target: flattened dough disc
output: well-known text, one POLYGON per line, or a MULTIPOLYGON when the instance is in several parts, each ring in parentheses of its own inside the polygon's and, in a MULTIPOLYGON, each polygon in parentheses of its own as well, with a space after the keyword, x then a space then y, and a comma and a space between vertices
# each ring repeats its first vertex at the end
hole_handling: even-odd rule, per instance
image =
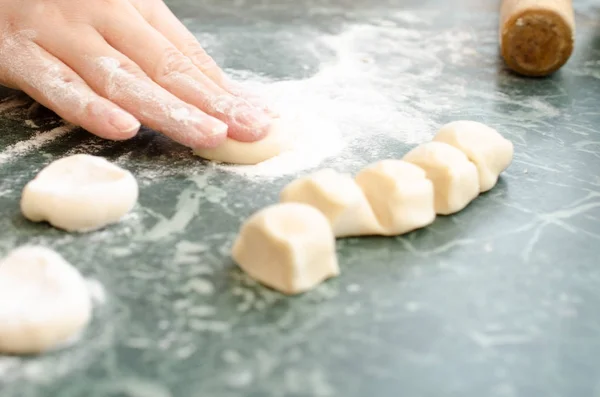
POLYGON ((289 124, 280 119, 275 119, 272 124, 267 135, 261 140, 254 142, 241 142, 229 138, 221 145, 215 148, 209 149, 198 149, 194 151, 195 154, 208 160, 225 163, 249 165, 255 165, 278 155, 291 148, 292 132, 289 124))

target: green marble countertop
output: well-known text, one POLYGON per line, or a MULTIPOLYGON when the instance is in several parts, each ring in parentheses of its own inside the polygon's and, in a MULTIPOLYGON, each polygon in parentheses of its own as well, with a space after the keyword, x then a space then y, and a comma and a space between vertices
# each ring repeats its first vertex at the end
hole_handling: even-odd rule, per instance
POLYGON ((600 394, 600 260, 600 7, 592 1, 577 1, 577 48, 571 60, 558 74, 546 79, 524 79, 505 71, 497 51, 497 5, 479 1, 306 0, 298 1, 172 0, 170 5, 221 64, 237 77, 257 85, 284 107, 302 112, 310 122, 306 135, 312 143, 291 157, 261 168, 230 168, 208 164, 191 155, 189 151, 149 130, 127 142, 107 142, 63 124, 51 114, 9 91, 2 91, 0 108, 0 253, 24 243, 41 243, 56 249, 86 274, 103 284, 107 298, 80 342, 69 349, 35 358, 0 357, 0 396, 5 397, 56 397, 395 396, 591 396, 600 394), (396 238, 345 239, 338 242, 342 275, 299 297, 287 297, 255 284, 238 270, 228 254, 240 223, 256 210, 276 201, 281 188, 298 175, 325 166, 352 173, 381 158, 398 158, 419 142, 428 140, 440 124, 462 117, 490 123, 515 143, 515 160, 494 190, 483 195, 456 216, 440 217, 431 227, 396 238), (71 235, 24 220, 19 211, 20 190, 47 162, 75 152, 103 156, 134 172, 140 184, 140 205, 120 224, 92 234, 71 235))

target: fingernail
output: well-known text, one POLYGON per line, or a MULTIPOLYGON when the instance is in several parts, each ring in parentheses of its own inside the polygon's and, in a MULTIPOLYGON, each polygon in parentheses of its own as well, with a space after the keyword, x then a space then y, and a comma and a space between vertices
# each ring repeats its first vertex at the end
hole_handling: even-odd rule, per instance
POLYGON ((110 113, 108 120, 111 125, 121 133, 127 133, 132 132, 138 130, 141 126, 140 122, 134 117, 128 113, 120 109, 113 109, 110 113))

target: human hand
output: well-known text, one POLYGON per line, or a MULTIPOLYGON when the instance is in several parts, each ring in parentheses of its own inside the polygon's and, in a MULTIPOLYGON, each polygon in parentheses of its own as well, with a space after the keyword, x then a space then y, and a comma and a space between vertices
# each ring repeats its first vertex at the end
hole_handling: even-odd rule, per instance
POLYGON ((66 120, 104 138, 116 140, 128 139, 136 135, 142 123, 191 148, 206 148, 218 146, 228 137, 245 142, 256 141, 265 135, 271 122, 276 115, 255 97, 244 92, 240 85, 229 79, 202 48, 195 38, 160 0, 0 0, 0 84, 21 90, 66 120))

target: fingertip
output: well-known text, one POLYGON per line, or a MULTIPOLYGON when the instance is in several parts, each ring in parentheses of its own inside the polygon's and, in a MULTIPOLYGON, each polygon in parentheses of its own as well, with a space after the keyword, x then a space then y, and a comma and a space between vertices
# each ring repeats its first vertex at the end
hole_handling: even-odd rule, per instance
POLYGON ((141 124, 138 124, 138 126, 131 129, 132 130, 126 131, 118 131, 118 132, 111 135, 108 139, 111 139, 117 141, 122 141, 130 139, 136 136, 141 128, 141 124))
POLYGON ((141 124, 136 118, 113 103, 103 98, 99 97, 92 101, 85 107, 85 111, 77 116, 73 122, 80 125, 85 129, 94 134, 102 138, 117 141, 126 140, 135 136, 141 128, 141 124))
POLYGON ((141 123, 133 116, 120 108, 114 107, 108 114, 107 121, 114 130, 112 134, 115 140, 125 140, 134 137, 138 132, 141 127, 141 123))
POLYGON ((219 146, 224 143, 227 138, 228 132, 229 127, 225 123, 219 122, 211 129, 210 133, 204 135, 202 140, 200 144, 201 148, 197 145, 193 149, 204 148, 208 149, 211 148, 215 148, 219 146))
POLYGON ((261 126, 261 127, 250 130, 248 135, 244 137, 246 142, 254 142, 259 141, 263 139, 268 135, 270 130, 271 130, 273 123, 272 121, 271 123, 261 126))
POLYGON ((242 126, 238 125, 237 128, 233 128, 229 130, 229 137, 238 141, 250 143, 258 141, 266 137, 277 122, 278 118, 272 118, 270 117, 263 122, 242 126))
POLYGON ((189 126, 184 126, 186 132, 181 131, 175 134, 170 133, 171 138, 180 143, 192 149, 211 149, 220 146, 227 138, 229 126, 228 125, 209 116, 205 118, 203 123, 198 123, 192 128, 189 126))

